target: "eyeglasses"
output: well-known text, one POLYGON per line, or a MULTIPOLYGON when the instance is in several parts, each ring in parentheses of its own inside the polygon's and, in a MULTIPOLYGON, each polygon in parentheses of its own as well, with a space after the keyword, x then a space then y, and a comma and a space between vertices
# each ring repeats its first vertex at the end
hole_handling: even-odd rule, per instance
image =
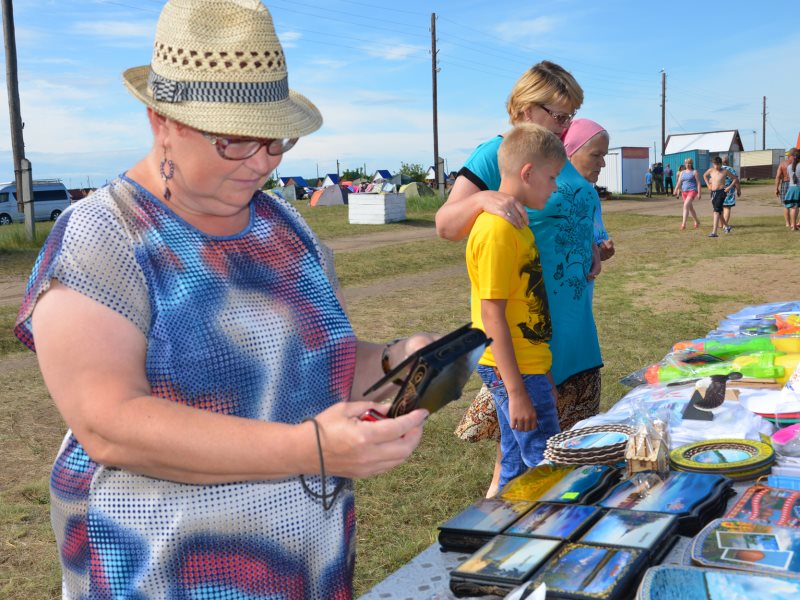
POLYGON ((577 111, 573 111, 572 113, 561 113, 553 111, 549 109, 545 106, 540 104, 540 108, 546 112, 556 123, 563 127, 569 125, 575 116, 577 111))
POLYGON ((267 153, 272 156, 278 156, 290 150, 296 143, 299 138, 255 139, 227 138, 203 132, 201 132, 203 136, 215 145, 218 153, 223 159, 230 160, 245 160, 255 155, 262 147, 266 147, 267 153))

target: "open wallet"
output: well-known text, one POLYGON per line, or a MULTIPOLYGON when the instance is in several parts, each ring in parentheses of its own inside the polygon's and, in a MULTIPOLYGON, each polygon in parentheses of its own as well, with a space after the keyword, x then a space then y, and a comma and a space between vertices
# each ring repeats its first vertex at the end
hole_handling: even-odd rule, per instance
POLYGON ((491 341, 482 330, 473 327, 469 323, 420 349, 410 355, 367 390, 365 396, 392 381, 401 387, 385 415, 372 409, 362 415, 361 420, 373 421, 400 416, 422 407, 432 413, 459 397, 463 388, 476 366, 479 359, 491 341))

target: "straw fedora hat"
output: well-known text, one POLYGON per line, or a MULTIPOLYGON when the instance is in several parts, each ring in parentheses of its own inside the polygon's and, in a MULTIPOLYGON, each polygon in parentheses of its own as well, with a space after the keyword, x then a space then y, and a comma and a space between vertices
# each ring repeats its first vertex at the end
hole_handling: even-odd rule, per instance
POLYGON ((157 27, 151 64, 126 70, 123 75, 125 85, 134 96, 162 115, 202 131, 233 136, 259 138, 294 138, 309 134, 321 126, 322 118, 317 108, 305 97, 289 89, 285 58, 269 12, 260 0, 169 0, 162 10, 157 27))

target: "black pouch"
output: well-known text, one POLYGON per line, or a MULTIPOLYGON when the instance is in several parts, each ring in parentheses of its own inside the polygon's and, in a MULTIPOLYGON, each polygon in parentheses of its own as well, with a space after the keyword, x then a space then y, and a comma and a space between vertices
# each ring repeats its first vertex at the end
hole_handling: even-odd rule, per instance
POLYGON ((399 382, 400 388, 386 415, 392 418, 406 414, 418 408, 423 408, 432 413, 459 397, 464 386, 475 368, 480 357, 491 341, 480 329, 471 327, 471 323, 454 331, 413 353, 368 389, 365 395, 392 381, 399 382))

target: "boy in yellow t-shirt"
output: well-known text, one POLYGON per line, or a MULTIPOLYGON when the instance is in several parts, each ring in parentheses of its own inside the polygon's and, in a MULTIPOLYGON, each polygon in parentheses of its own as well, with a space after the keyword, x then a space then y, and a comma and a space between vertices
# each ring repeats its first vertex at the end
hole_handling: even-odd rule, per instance
MULTIPOLYGON (((499 484, 501 488, 510 480, 542 460, 547 439, 560 430, 555 404, 555 388, 549 372, 552 361, 550 349, 551 323, 541 264, 532 231, 527 227, 517 229, 503 218, 484 212, 478 217, 471 230, 466 250, 466 261, 471 284, 472 321, 494 340, 479 361, 478 373, 491 392, 496 406, 501 435, 501 471, 499 484)), ((567 159, 561 140, 545 128, 524 122, 505 135, 498 152, 498 163, 501 176, 499 191, 509 194, 530 209, 541 209, 556 188, 556 178, 567 159)))

